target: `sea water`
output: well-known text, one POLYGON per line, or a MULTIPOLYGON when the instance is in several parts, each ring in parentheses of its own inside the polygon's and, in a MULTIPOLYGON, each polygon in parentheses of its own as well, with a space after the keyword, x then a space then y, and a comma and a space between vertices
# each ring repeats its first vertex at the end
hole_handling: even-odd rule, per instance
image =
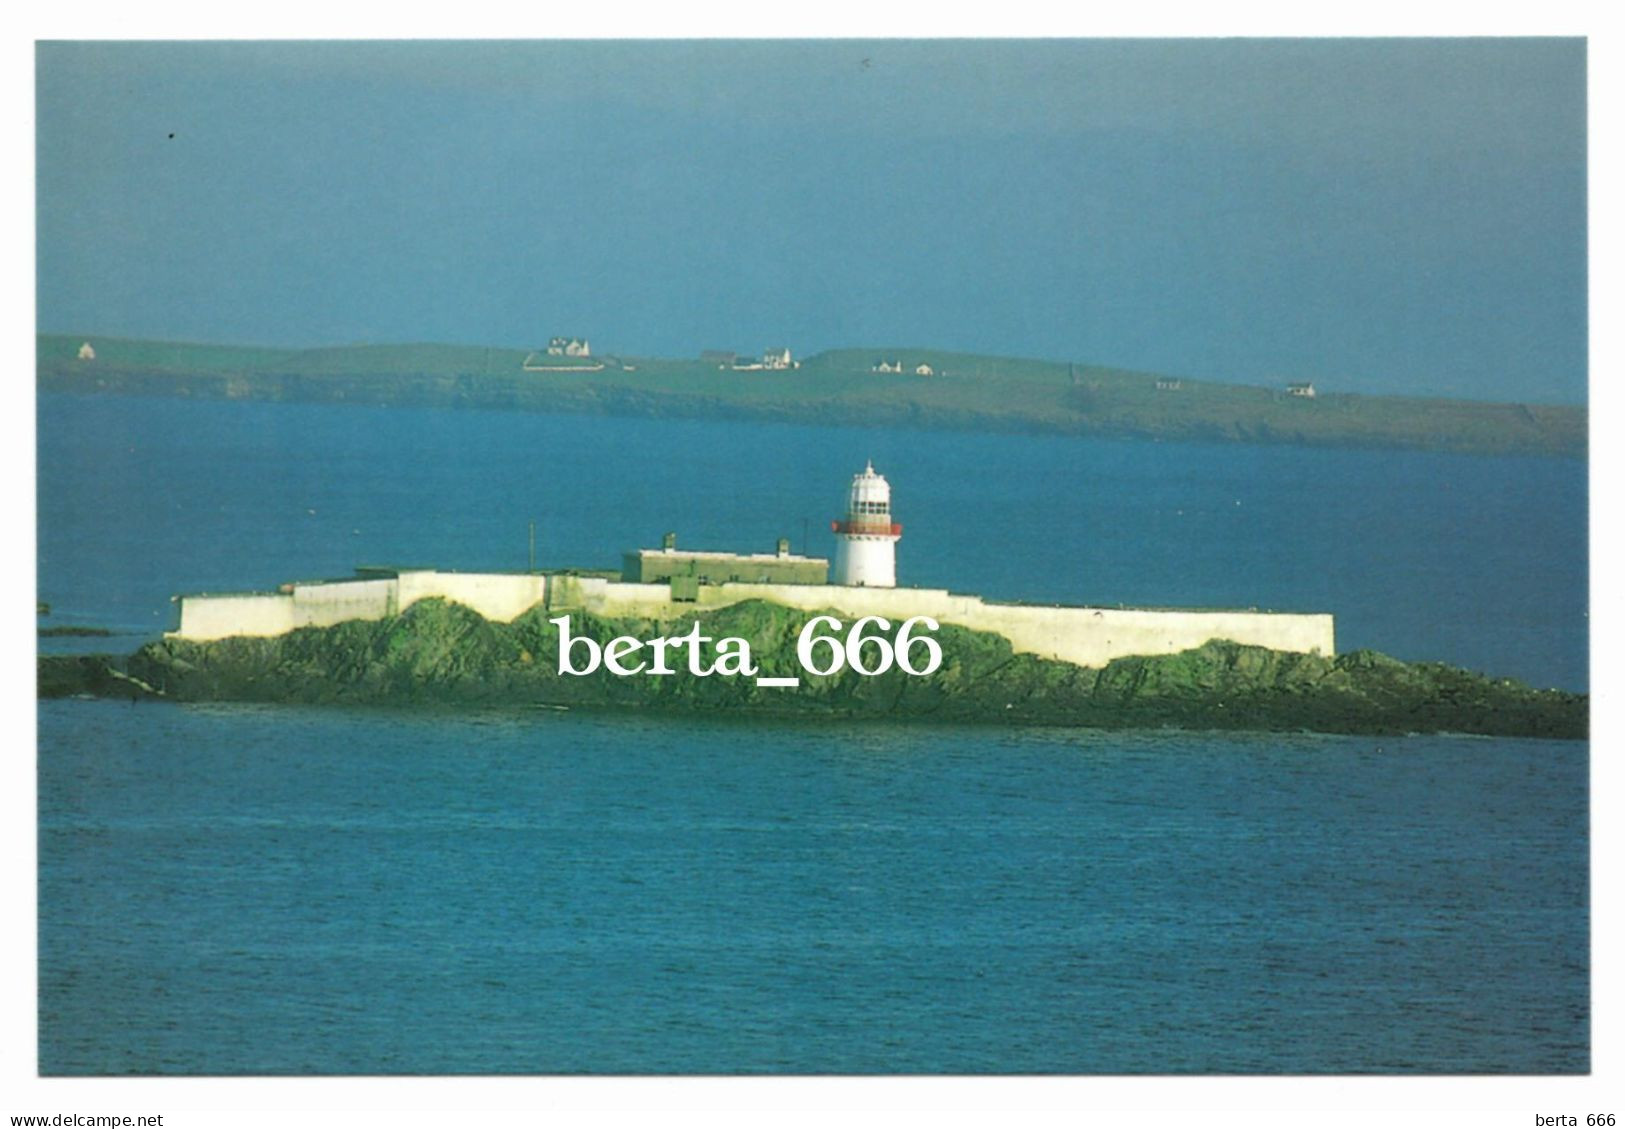
MULTIPOLYGON (((178 707, 69 700, 40 705, 40 1068, 44 1073, 1063 1072, 1576 1072, 1589 1068, 1587 749, 1585 742, 1029 730, 647 718, 534 710, 446 713, 221 705, 178 707)), ((522 569, 533 519, 542 565, 605 566, 672 527, 689 546, 763 550, 782 534, 822 554, 848 478, 870 456, 892 482, 904 528, 901 581, 1042 601, 1261 606, 1337 613, 1341 649, 1363 645, 1578 689, 1585 685, 1585 468, 1578 462, 412 410, 42 396, 40 423, 40 587, 55 622, 103 625, 126 634, 87 645, 128 649, 173 623, 172 592, 266 587, 371 563, 522 569)))
POLYGON ((45 1073, 1068 1072, 1579 1071, 1587 1068, 1586 755, 1583 743, 1429 737, 1389 739, 751 724, 526 713, 429 716, 386 712, 63 701, 44 705, 41 720, 41 1066, 45 1073))

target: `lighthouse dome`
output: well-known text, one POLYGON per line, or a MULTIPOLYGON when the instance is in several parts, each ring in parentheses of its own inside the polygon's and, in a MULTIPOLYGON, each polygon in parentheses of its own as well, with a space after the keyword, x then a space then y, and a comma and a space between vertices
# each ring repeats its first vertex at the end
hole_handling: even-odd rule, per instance
POLYGON ((890 487, 886 479, 875 471, 870 461, 861 473, 854 475, 849 496, 849 512, 853 514, 889 513, 890 487))

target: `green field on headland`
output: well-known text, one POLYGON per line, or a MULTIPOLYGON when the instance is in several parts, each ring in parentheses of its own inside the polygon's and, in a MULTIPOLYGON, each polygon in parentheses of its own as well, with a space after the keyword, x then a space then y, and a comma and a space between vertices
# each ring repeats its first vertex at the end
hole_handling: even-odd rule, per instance
POLYGON ((1321 387, 1314 398, 1288 396, 1283 388, 1179 378, 1080 364, 891 347, 833 350, 812 356, 790 370, 737 370, 712 361, 594 355, 599 371, 526 372, 527 350, 426 344, 364 345, 298 350, 153 342, 43 334, 36 339, 39 389, 125 395, 409 405, 649 416, 755 419, 817 424, 892 426, 1189 440, 1390 447, 1488 454, 1586 455, 1587 411, 1582 407, 1356 395, 1321 387), (872 370, 881 359, 902 361, 905 373, 877 373, 872 370), (77 356, 84 342, 94 345, 94 359, 77 356), (933 375, 914 374, 923 363, 933 375))
POLYGON ((799 676, 803 684, 793 689, 761 687, 750 676, 693 676, 679 659, 672 675, 559 674, 559 631, 540 606, 509 624, 494 623, 459 605, 432 598, 393 618, 300 629, 280 637, 155 642, 128 656, 40 656, 39 693, 43 698, 82 694, 117 698, 460 707, 577 707, 861 719, 1128 728, 1174 728, 1374 734, 1457 732, 1504 736, 1583 738, 1588 733, 1588 698, 1430 663, 1405 663, 1367 650, 1329 658, 1216 642, 1176 655, 1119 659, 1098 670, 1014 653, 1004 637, 945 625, 935 634, 944 656, 940 669, 913 677, 894 668, 872 678, 847 670, 827 677, 810 676, 795 666, 796 638, 811 613, 753 600, 669 624, 572 615, 571 634, 604 643, 623 635, 647 638, 686 631, 697 621, 712 640, 730 636, 746 639, 763 676, 799 676))

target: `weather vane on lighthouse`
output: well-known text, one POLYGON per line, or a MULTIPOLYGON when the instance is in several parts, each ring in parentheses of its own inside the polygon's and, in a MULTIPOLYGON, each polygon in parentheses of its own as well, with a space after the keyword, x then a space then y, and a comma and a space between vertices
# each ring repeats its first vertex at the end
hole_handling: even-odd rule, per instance
POLYGON ((889 484, 884 477, 876 473, 870 460, 862 473, 853 476, 845 520, 830 523, 837 541, 832 581, 837 585, 891 588, 896 586, 895 548, 903 527, 892 520, 889 484))

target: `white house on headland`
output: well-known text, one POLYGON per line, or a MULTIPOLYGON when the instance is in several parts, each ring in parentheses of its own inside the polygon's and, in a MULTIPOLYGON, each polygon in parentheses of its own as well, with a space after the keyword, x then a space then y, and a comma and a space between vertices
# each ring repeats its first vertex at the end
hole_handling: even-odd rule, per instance
POLYGON ((903 369, 903 364, 900 359, 886 359, 882 358, 873 365, 872 371, 876 373, 901 373, 903 369))
POLYGON ((1287 395, 1296 397, 1313 398, 1317 395, 1313 384, 1309 382, 1296 382, 1286 385, 1287 395))
POLYGON ((94 349, 89 342, 85 342, 80 347, 77 354, 78 359, 84 361, 94 360, 97 357, 94 349))
POLYGON ((793 361, 791 351, 785 347, 774 347, 766 350, 763 355, 762 364, 765 369, 782 370, 797 367, 793 361))
POLYGON ((554 356, 585 357, 591 356, 589 340, 585 339, 569 338, 556 336, 550 339, 547 349, 547 355, 554 356))
POLYGON ((922 362, 915 367, 914 374, 921 376, 929 376, 934 375, 934 369, 927 363, 922 362))

